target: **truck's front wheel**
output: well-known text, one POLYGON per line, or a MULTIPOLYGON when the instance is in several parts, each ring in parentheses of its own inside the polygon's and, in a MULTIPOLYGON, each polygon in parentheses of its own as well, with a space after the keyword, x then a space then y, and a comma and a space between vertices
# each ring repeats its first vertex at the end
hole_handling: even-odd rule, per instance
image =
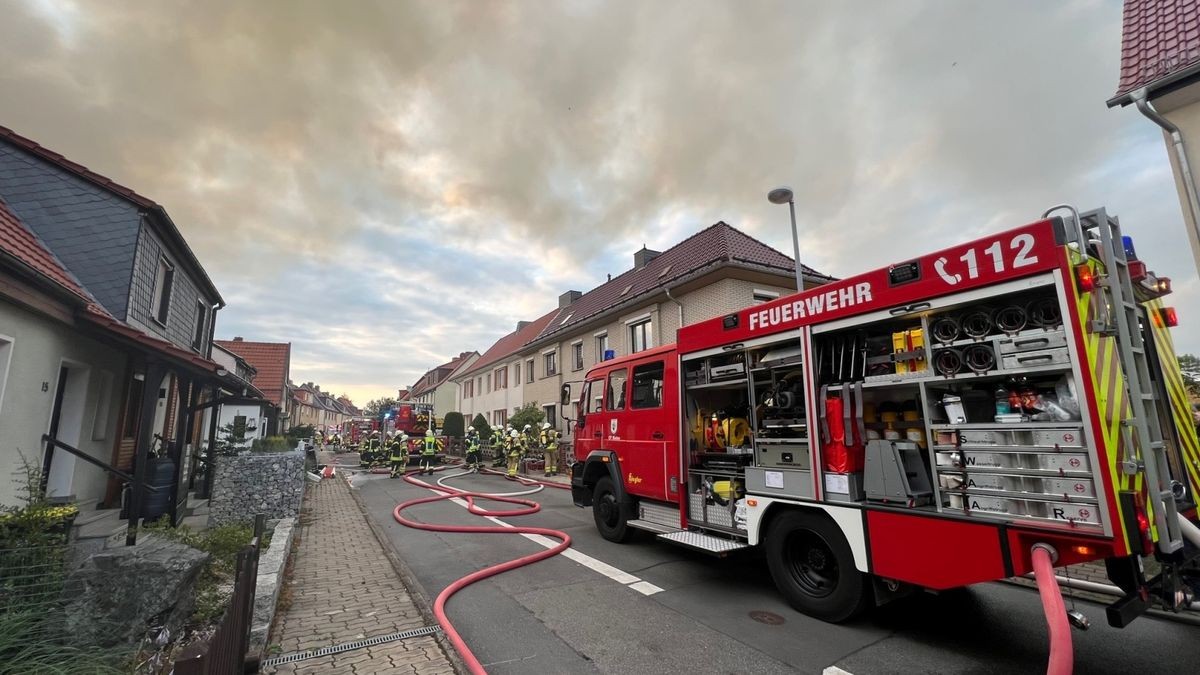
POLYGON ((780 592, 795 609, 816 618, 835 623, 850 619, 870 605, 871 589, 867 576, 856 569, 849 545, 838 527, 820 514, 789 510, 773 520, 767 531, 765 545, 767 560, 773 578, 780 592))
POLYGON ((593 495, 593 513, 596 526, 603 538, 613 542, 622 543, 629 540, 632 535, 632 529, 627 526, 631 511, 630 506, 622 501, 616 494, 611 476, 604 476, 596 484, 593 495))

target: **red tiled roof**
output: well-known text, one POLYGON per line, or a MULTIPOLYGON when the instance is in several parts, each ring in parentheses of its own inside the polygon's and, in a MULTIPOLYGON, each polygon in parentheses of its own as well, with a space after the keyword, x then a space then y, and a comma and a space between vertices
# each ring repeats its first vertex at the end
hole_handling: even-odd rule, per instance
POLYGON ((523 345, 534 339, 559 313, 560 309, 555 309, 525 326, 502 337, 487 350, 463 375, 476 373, 507 357, 517 353, 523 345))
MULTIPOLYGON (((723 222, 719 222, 686 239, 663 252, 641 268, 629 270, 583 295, 566 309, 561 310, 562 319, 556 318, 530 342, 543 339, 648 292, 667 287, 676 281, 700 269, 719 262, 739 263, 794 276, 795 265, 792 258, 723 222)), ((804 276, 829 280, 833 279, 804 265, 804 276)))
POLYGON ((1125 94, 1191 68, 1200 62, 1200 0, 1126 0, 1124 4, 1120 79, 1116 93, 1109 104, 1117 103, 1125 94))
POLYGON ((213 340, 221 347, 239 356, 258 371, 253 381, 254 385, 264 393, 267 399, 277 406, 282 407, 290 368, 290 343, 259 342, 239 340, 213 340))
POLYGON ((85 302, 92 302, 92 299, 77 280, 71 275, 53 254, 28 227, 24 225, 2 200, 0 200, 0 249, 36 272, 77 295, 85 302))
POLYGON ((83 288, 31 231, 0 200, 0 250, 19 260, 37 274, 78 296, 85 306, 79 317, 105 330, 203 370, 215 373, 220 366, 214 362, 143 332, 118 320, 91 298, 83 288))
POLYGON ((447 379, 461 364, 464 360, 468 359, 471 355, 477 352, 463 352, 446 363, 440 365, 426 372, 412 388, 408 395, 410 399, 429 391, 435 388, 447 379), (436 377, 436 373, 444 369, 447 369, 445 376, 439 379, 436 377), (431 381, 428 376, 433 373, 435 376, 431 381))

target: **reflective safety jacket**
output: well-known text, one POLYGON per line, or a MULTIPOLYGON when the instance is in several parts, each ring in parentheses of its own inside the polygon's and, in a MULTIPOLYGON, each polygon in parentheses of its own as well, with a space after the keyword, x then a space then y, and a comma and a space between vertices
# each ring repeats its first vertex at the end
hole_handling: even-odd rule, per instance
POLYGON ((406 443, 399 439, 394 439, 388 443, 390 454, 390 461, 401 461, 407 459, 407 452, 406 443))
POLYGON ((540 440, 543 447, 549 450, 553 450, 557 448, 558 438, 558 431, 552 428, 550 429, 542 430, 540 436, 540 440))
POLYGON ((421 454, 424 455, 433 455, 437 454, 438 448, 442 443, 435 437, 431 436, 424 436, 424 443, 421 454))

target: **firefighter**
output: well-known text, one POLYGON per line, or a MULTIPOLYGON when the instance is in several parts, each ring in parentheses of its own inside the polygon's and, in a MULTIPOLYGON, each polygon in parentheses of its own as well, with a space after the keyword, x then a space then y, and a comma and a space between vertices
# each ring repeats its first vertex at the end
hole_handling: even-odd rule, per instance
POLYGON ((431 475, 434 473, 433 466, 437 458, 437 453, 441 449, 443 444, 441 440, 435 437, 433 427, 427 427, 421 452, 420 467, 420 472, 423 476, 426 472, 431 475))
POLYGON ((467 433, 466 442, 467 446, 466 459, 467 468, 472 471, 478 471, 480 467, 480 436, 473 426, 469 426, 467 433))
POLYGON ((507 453, 508 435, 507 431, 502 427, 498 425, 493 432, 492 448, 493 458, 493 467, 500 467, 505 465, 507 453))
POLYGON ((391 478, 396 478, 403 474, 408 458, 408 435, 402 431, 398 436, 394 436, 389 443, 389 456, 391 468, 390 474, 391 478))
POLYGON ((544 463, 544 475, 548 477, 557 475, 558 431, 552 428, 549 422, 543 422, 541 426, 540 439, 540 443, 542 448, 544 463))
POLYGON ((514 479, 517 475, 520 462, 525 450, 525 441, 522 435, 516 429, 511 429, 509 433, 508 446, 508 453, 507 476, 514 479))

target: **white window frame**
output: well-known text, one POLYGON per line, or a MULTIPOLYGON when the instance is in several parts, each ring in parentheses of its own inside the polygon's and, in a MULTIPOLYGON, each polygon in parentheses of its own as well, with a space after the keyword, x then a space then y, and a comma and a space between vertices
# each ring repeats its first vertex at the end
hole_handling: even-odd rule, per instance
POLYGON ((626 322, 627 328, 629 335, 629 353, 634 354, 654 348, 653 322, 652 318, 647 315, 643 320, 631 322, 626 322), (634 338, 635 332, 644 327, 643 336, 643 344, 640 350, 638 349, 634 338))
POLYGON ((550 377, 559 375, 557 353, 557 349, 553 349, 542 352, 544 373, 544 377, 550 377), (546 367, 550 360, 552 358, 554 367, 553 372, 550 372, 550 369, 546 367))
POLYGON ((165 327, 169 320, 169 310, 171 298, 173 291, 175 266, 164 256, 160 255, 156 270, 151 309, 151 319, 160 325, 165 327), (163 289, 166 280, 168 270, 171 274, 172 283, 169 288, 163 289), (166 316, 160 319, 160 314, 163 314, 163 307, 164 301, 166 306, 166 316), (162 297, 165 289, 166 297, 162 297))
POLYGON ((604 358, 604 353, 609 347, 609 334, 607 330, 594 333, 594 337, 596 346, 596 357, 595 362, 600 363, 604 358), (603 340, 603 346, 601 343, 603 340))
POLYGON ((772 301, 780 297, 780 293, 776 291, 772 291, 763 289, 753 288, 752 291, 752 305, 764 304, 772 301))
POLYGON ((572 371, 577 371, 582 370, 584 366, 583 347, 583 339, 572 341, 571 345, 572 371))
POLYGON ((12 358, 12 354, 15 349, 15 338, 0 333, 0 411, 3 411, 4 396, 12 358))
POLYGON ((526 360, 526 370, 527 370, 525 383, 533 383, 535 380, 535 359, 531 358, 526 360))

